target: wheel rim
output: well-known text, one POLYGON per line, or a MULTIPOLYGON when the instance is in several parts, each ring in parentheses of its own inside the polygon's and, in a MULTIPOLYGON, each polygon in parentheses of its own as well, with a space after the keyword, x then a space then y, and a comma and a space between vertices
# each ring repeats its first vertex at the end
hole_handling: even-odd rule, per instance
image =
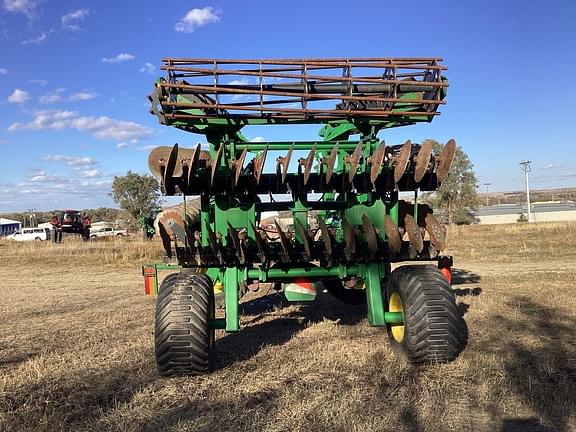
MULTIPOLYGON (((397 292, 393 292, 390 296, 389 301, 389 312, 404 312, 402 302, 400 296, 397 292)), ((390 324, 391 333, 393 338, 396 342, 401 343, 404 338, 405 328, 404 324, 390 324)))

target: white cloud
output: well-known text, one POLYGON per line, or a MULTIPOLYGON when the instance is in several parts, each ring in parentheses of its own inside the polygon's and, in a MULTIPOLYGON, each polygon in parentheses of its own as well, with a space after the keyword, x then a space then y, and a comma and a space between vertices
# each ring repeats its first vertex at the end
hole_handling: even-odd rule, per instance
POLYGON ((7 75, 8 72, 7 69, 4 68, 0 68, 0 75, 7 75))
POLYGON ((148 62, 147 61, 139 71, 142 72, 146 72, 150 74, 154 74, 156 69, 154 65, 152 63, 148 62))
POLYGON ((135 56, 127 53, 121 53, 117 55, 117 56, 109 58, 105 57, 100 60, 105 63, 114 64, 120 63, 128 61, 135 59, 135 56))
POLYGON ((39 102, 45 104, 51 104, 60 102, 65 101, 71 101, 73 102, 90 100, 95 98, 99 95, 91 91, 85 90, 72 94, 68 96, 64 95, 65 89, 63 88, 58 88, 39 97, 39 102))
POLYGON ((212 7, 205 7, 201 9, 191 9, 180 21, 175 24, 174 28, 177 32, 190 33, 194 31, 194 29, 204 26, 208 24, 220 21, 219 12, 215 11, 212 7))
POLYGON ((128 147, 129 144, 126 142, 120 142, 116 144, 116 146, 119 150, 120 149, 128 147))
POLYGON ((44 87, 42 86, 46 86, 48 82, 47 80, 37 79, 32 79, 28 81, 32 84, 34 84, 44 87))
POLYGON ((0 139, 0 145, 5 144, 7 144, 7 141, 5 140, 0 139))
POLYGON ((38 1, 34 0, 3 0, 3 8, 9 12, 16 13, 20 13, 25 15, 26 17, 31 18, 34 16, 35 8, 37 7, 38 1))
POLYGON ((261 136, 256 136, 254 137, 249 141, 254 142, 264 142, 265 140, 265 138, 261 136))
POLYGON ((89 157, 79 157, 60 155, 48 155, 44 157, 45 160, 57 162, 61 162, 69 166, 76 167, 74 166, 83 167, 87 167, 95 165, 97 161, 89 157))
POLYGON ((78 23, 86 18, 90 13, 88 9, 84 8, 66 14, 61 17, 61 23, 63 28, 67 30, 76 31, 82 30, 78 23))
POLYGON ((102 175, 102 174, 99 170, 95 169, 91 170, 87 170, 83 171, 83 176, 89 178, 101 177, 102 175))
POLYGON ((23 103, 30 99, 28 92, 17 88, 14 91, 8 98, 8 102, 11 103, 23 103))
POLYGON ((44 171, 39 171, 30 177, 30 181, 33 182, 43 181, 47 179, 48 177, 47 173, 44 171))
POLYGON ((64 99, 63 98, 62 93, 66 90, 63 88, 58 88, 39 97, 39 102, 45 104, 50 104, 60 102, 64 99))
POLYGON ((75 129, 84 132, 91 132, 96 139, 106 140, 127 141, 147 137, 152 135, 151 129, 135 122, 118 120, 103 116, 96 117, 92 116, 80 116, 76 111, 54 110, 44 110, 36 113, 34 118, 31 122, 25 123, 14 123, 7 129, 11 132, 24 129, 35 130, 52 130, 75 129))
POLYGON ((93 99, 97 97, 98 96, 96 93, 88 91, 81 91, 71 95, 68 99, 70 101, 84 101, 93 99))
POLYGON ((49 34, 50 33, 43 32, 42 34, 35 38, 32 38, 21 42, 22 45, 37 44, 39 44, 43 42, 48 38, 49 34))

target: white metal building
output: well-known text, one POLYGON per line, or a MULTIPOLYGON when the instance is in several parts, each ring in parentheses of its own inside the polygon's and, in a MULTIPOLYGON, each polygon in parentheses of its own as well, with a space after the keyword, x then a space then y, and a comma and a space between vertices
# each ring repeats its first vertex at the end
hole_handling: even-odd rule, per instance
POLYGON ((16 221, 4 218, 0 218, 0 236, 6 236, 11 234, 21 229, 21 222, 16 221))

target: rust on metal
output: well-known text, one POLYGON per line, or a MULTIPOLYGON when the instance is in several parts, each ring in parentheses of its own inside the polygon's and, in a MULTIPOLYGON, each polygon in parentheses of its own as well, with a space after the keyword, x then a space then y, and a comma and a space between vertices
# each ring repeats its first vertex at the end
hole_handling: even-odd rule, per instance
POLYGON ((425 227, 430 237, 430 241, 435 248, 440 251, 444 250, 445 246, 446 233, 444 227, 432 213, 428 213, 425 218, 425 227))
POLYGON ((259 230, 258 231, 252 222, 251 223, 251 227, 254 232, 255 233, 254 238, 256 242, 258 250, 258 254, 260 259, 262 263, 266 263, 268 260, 267 247, 266 242, 262 237, 259 230))
POLYGON ((266 145, 262 152, 259 153, 254 159, 254 177, 256 181, 256 185, 259 185, 261 176, 263 171, 266 158, 268 150, 268 145, 266 145))
POLYGON ((318 223, 321 233, 322 240, 324 245, 325 252, 325 256, 331 261, 332 256, 333 252, 332 243, 332 237, 322 217, 318 215, 317 219, 318 223))
POLYGON ((240 238, 239 232, 232 226, 230 222, 228 222, 228 235, 233 243, 234 251, 238 259, 240 264, 246 264, 245 253, 244 248, 240 238))
POLYGON ((378 249, 378 235, 373 225, 367 215, 363 214, 362 220, 363 224, 363 230, 370 254, 372 257, 377 253, 378 249))
POLYGON ((386 152, 386 147, 384 141, 382 141, 379 146, 378 149, 374 152, 370 158, 371 169, 370 172, 370 181, 375 189, 375 184, 379 174, 386 152))
POLYGON ((290 246, 290 242, 286 235, 282 230, 277 220, 275 220, 275 225, 281 244, 283 252, 281 255, 281 260, 284 262, 289 262, 290 260, 290 252, 291 248, 290 246))
POLYGON ((224 145, 220 145, 217 151, 215 159, 210 161, 211 170, 210 183, 210 187, 214 187, 214 180, 216 171, 220 163, 222 156, 223 151, 224 149, 224 145))
POLYGON ((397 184, 405 173, 409 160, 411 152, 412 145, 410 140, 407 140, 402 147, 399 153, 395 156, 394 177, 394 182, 397 184))
POLYGON ((407 213, 404 217, 404 224, 410 243, 418 253, 421 253, 424 247, 422 233, 421 235, 420 229, 413 216, 407 213))
POLYGON ((281 182, 283 185, 286 181, 286 178, 288 173, 288 169, 291 159, 294 148, 294 146, 292 145, 285 156, 281 156, 277 158, 277 164, 280 169, 281 167, 281 182))
POLYGON ((317 148, 316 144, 314 144, 307 157, 302 161, 304 166, 303 181, 304 187, 308 182, 313 165, 314 158, 316 153, 316 148, 317 148))
POLYGON ((234 183, 233 182, 234 187, 236 187, 242 170, 247 153, 247 148, 245 148, 242 152, 240 157, 236 160, 232 162, 232 168, 234 183))
POLYGON ((454 159, 456 148, 456 143, 454 139, 450 139, 446 144, 442 152, 437 158, 437 164, 436 175, 439 182, 442 182, 446 177, 450 169, 454 159))
POLYGON ((421 181, 428 170, 432 153, 432 144, 433 144, 431 140, 427 140, 422 143, 419 151, 416 157, 416 164, 414 174, 414 179, 417 184, 421 181))
POLYGON ((346 217, 342 217, 342 226, 344 234, 344 238, 346 246, 345 245, 344 252, 345 256, 348 261, 353 261, 356 253, 356 236, 353 228, 346 217))
POLYGON ((159 221, 158 223, 159 233, 162 243, 164 249, 168 258, 172 258, 172 254, 171 237, 163 223, 159 221))
POLYGON ((329 156, 322 161, 326 164, 325 184, 329 184, 330 183, 334 170, 337 158, 338 152, 338 144, 336 143, 332 149, 329 156))
POLYGON ((217 118, 227 111, 227 118, 266 119, 278 118, 327 120, 351 116, 362 117, 390 117, 407 118, 421 116, 429 120, 438 113, 438 107, 444 103, 445 90, 448 85, 442 73, 446 69, 439 58, 393 58, 307 59, 247 60, 166 58, 161 69, 167 71, 167 77, 158 81, 156 90, 150 97, 153 113, 160 118, 217 118), (311 108, 309 102, 326 101, 334 103, 334 107, 311 108), (198 108, 203 112, 191 114, 183 111, 198 108), (240 102, 229 102, 239 95, 244 99, 240 102), (414 94, 413 98, 402 97, 408 93, 414 94), (295 103, 299 105, 295 108, 287 107, 295 103))
POLYGON ((394 252, 399 253, 401 249, 401 236, 399 232, 398 228, 392 219, 389 215, 385 215, 384 225, 386 234, 388 241, 390 247, 394 252))
POLYGON ((304 249, 303 254, 303 258, 308 261, 311 256, 311 241, 310 236, 308 232, 304 227, 302 223, 297 219, 294 220, 294 225, 302 241, 302 245, 304 249))
POLYGON ((197 170, 198 164, 200 157, 201 149, 201 145, 198 143, 191 153, 188 162, 188 172, 186 184, 188 188, 190 187, 192 180, 193 173, 197 170))
POLYGON ((347 157, 346 159, 350 166, 350 169, 348 175, 348 179, 349 183, 352 183, 356 173, 362 154, 363 147, 363 143, 361 140, 356 146, 354 150, 352 155, 347 157))

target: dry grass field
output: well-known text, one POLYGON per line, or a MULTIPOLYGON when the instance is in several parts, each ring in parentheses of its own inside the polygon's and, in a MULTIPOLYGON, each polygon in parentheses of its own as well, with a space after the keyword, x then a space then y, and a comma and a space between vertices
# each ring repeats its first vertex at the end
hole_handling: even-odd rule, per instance
POLYGON ((243 331, 233 335, 218 334, 216 369, 210 376, 164 379, 156 374, 153 353, 154 299, 144 296, 139 264, 159 254, 159 246, 133 240, 86 243, 70 241, 61 245, 0 243, 0 278, 3 287, 0 308, 0 431, 48 430, 119 431, 445 431, 576 431, 576 223, 547 224, 459 227, 450 230, 449 252, 455 256, 454 292, 468 326, 468 345, 458 359, 450 364, 414 368, 395 357, 389 348, 384 330, 367 326, 364 308, 347 307, 324 295, 314 304, 302 306, 283 304, 277 295, 243 298, 243 331))

